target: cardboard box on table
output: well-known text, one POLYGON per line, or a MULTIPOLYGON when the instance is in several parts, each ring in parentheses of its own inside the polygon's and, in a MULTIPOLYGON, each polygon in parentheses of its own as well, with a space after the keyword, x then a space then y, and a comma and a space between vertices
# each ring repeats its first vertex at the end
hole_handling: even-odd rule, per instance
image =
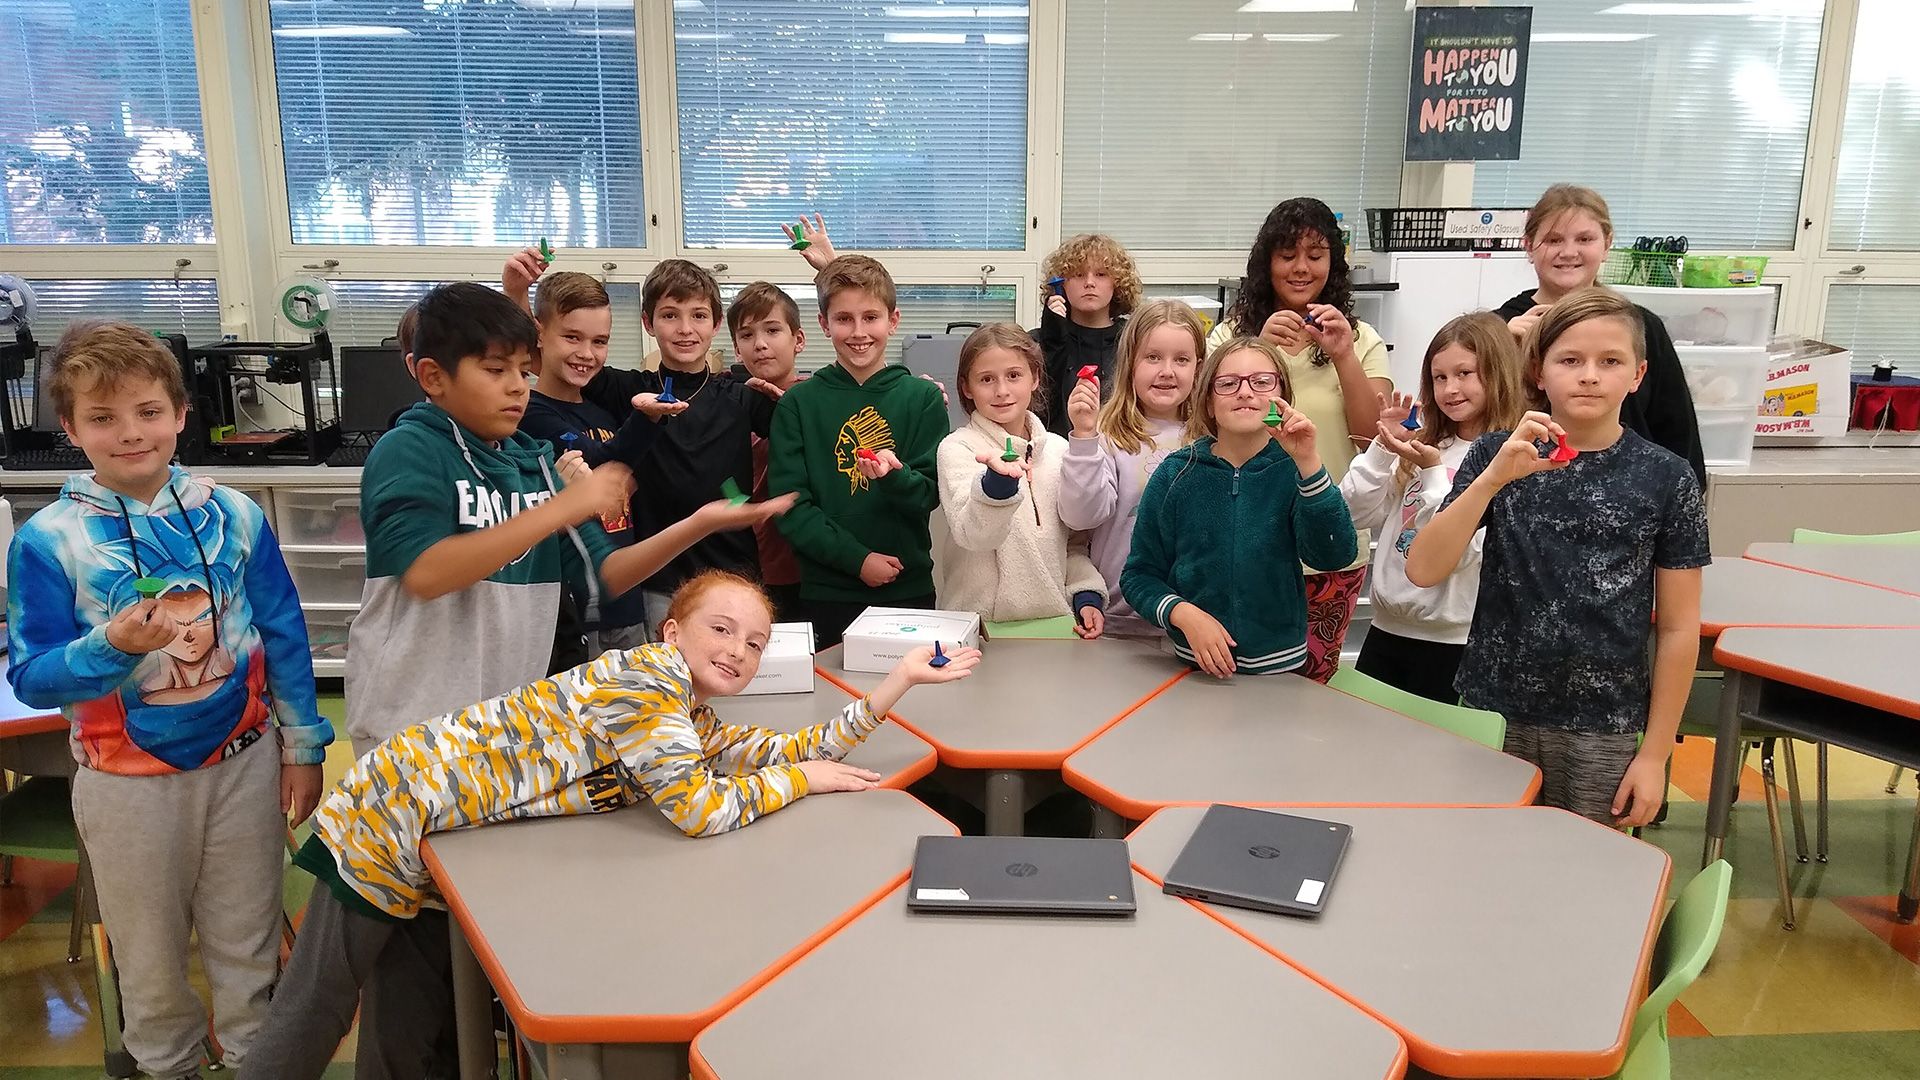
POLYGON ((739 696, 812 692, 815 688, 814 657, 815 653, 812 623, 775 623, 761 659, 759 671, 739 696))
POLYGON ((1852 406, 1851 372, 1852 352, 1833 345, 1809 339, 1777 339, 1769 345, 1768 370, 1755 434, 1762 436, 1813 437, 1845 435, 1852 406))
POLYGON ((915 648, 938 641, 944 650, 980 646, 980 620, 977 613, 969 612, 868 607, 845 631, 842 663, 847 670, 875 673, 890 672, 905 654, 915 648))

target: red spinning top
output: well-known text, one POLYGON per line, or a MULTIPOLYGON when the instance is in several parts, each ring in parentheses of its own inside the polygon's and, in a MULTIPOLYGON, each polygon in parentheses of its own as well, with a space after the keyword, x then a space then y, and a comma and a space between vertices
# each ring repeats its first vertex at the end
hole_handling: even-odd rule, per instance
POLYGON ((878 454, 871 449, 861 448, 856 451, 856 456, 861 459, 873 462, 879 462, 878 454))
POLYGON ((1579 455, 1579 451, 1568 444, 1563 434, 1558 439, 1558 443, 1549 454, 1549 460, 1560 463, 1571 462, 1579 455))
POLYGON ((1078 380, 1090 380, 1097 379, 1099 373, 1097 365, 1085 365, 1079 369, 1077 376, 1078 380))

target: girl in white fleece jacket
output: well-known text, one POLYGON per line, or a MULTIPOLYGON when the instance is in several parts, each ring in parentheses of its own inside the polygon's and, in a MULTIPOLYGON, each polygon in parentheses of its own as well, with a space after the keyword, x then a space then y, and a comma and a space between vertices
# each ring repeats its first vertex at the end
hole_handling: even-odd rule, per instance
POLYGON ((1413 432, 1405 426, 1415 399, 1398 393, 1383 403, 1377 436, 1365 454, 1355 458, 1340 486, 1357 529, 1371 529, 1377 544, 1370 578, 1372 621, 1356 665, 1359 671, 1404 690, 1437 701, 1456 703, 1455 676, 1464 652, 1478 591, 1483 533, 1476 533, 1455 572, 1438 586, 1425 590, 1408 582, 1405 557, 1415 534, 1435 515, 1451 489, 1454 474, 1475 439, 1486 432, 1512 429, 1526 411, 1521 362, 1510 331, 1503 335, 1501 320, 1486 311, 1455 317, 1436 334, 1424 357, 1413 432))
POLYGON ((956 378, 962 405, 971 421, 941 441, 937 462, 941 504, 949 537, 937 574, 937 602, 942 609, 973 611, 990 623, 1075 615, 1075 630, 1082 638, 1097 638, 1103 630, 1106 586, 1088 555, 1085 538, 1075 537, 1060 519, 1058 508, 1066 440, 1047 431, 1035 413, 1034 398, 1043 373, 1041 349, 1023 329, 1009 324, 989 324, 971 334, 961 349, 956 378))

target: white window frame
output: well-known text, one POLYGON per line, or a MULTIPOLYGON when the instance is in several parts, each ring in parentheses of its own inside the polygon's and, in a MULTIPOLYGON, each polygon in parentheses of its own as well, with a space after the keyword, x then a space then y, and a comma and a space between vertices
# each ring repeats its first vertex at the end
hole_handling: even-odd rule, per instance
MULTIPOLYGON (((287 275, 316 272, 343 280, 491 280, 514 248, 294 244, 292 240, 268 9, 249 0, 196 0, 192 11, 217 243, 210 245, 8 245, 3 251, 7 270, 33 278, 217 278, 225 327, 243 337, 270 333, 274 288, 287 275)), ((1767 281, 1780 287, 1779 329, 1818 337, 1825 323, 1829 284, 1920 284, 1920 252, 1847 252, 1831 248, 1830 223, 1858 0, 1826 0, 1801 201, 1802 226, 1791 249, 1770 251, 1767 281)), ((1060 222, 1067 0, 1030 0, 1026 244, 1019 250, 906 250, 885 252, 886 263, 901 285, 1013 285, 1017 319, 1027 326, 1039 322, 1044 258, 1063 238, 1060 222)), ((672 0, 635 0, 635 16, 648 241, 641 247, 597 249, 577 261, 563 251, 560 265, 594 272, 611 282, 637 283, 664 258, 685 258, 707 267, 726 285, 760 279, 793 281, 806 273, 794 254, 777 248, 688 248, 683 242, 672 0)), ((1137 252, 1142 278, 1150 284, 1211 282, 1243 273, 1245 248, 1137 252)), ((1472 164, 1404 164, 1401 202, 1405 205, 1471 204, 1472 164)))

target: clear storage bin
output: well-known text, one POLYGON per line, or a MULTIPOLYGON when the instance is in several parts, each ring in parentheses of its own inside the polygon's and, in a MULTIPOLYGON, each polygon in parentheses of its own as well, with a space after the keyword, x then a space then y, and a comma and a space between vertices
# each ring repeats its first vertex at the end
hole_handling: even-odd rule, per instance
POLYGON ((352 610, 323 610, 303 609, 312 656, 316 662, 329 661, 344 661, 346 654, 349 628, 359 612, 352 610))
POLYGON ((1678 346, 1676 349, 1695 407, 1746 406, 1756 411, 1763 400, 1768 369, 1768 352, 1763 348, 1692 346, 1678 346))
POLYGON ((276 489, 274 496, 274 520, 276 532, 282 545, 318 545, 363 546, 365 539, 359 516, 359 497, 357 492, 344 490, 321 491, 276 489))
POLYGON ((366 555, 361 552, 351 552, 282 550, 301 601, 305 604, 337 604, 358 605, 362 600, 366 569, 366 555))
POLYGON ((1751 463, 1758 418, 1754 407, 1741 405, 1725 406, 1695 406, 1705 464, 1709 466, 1744 466, 1751 463))
POLYGON ((1614 286, 1619 292, 1661 318, 1676 345, 1765 347, 1773 334, 1776 289, 1770 286, 1730 289, 1659 288, 1639 286, 1614 286))

